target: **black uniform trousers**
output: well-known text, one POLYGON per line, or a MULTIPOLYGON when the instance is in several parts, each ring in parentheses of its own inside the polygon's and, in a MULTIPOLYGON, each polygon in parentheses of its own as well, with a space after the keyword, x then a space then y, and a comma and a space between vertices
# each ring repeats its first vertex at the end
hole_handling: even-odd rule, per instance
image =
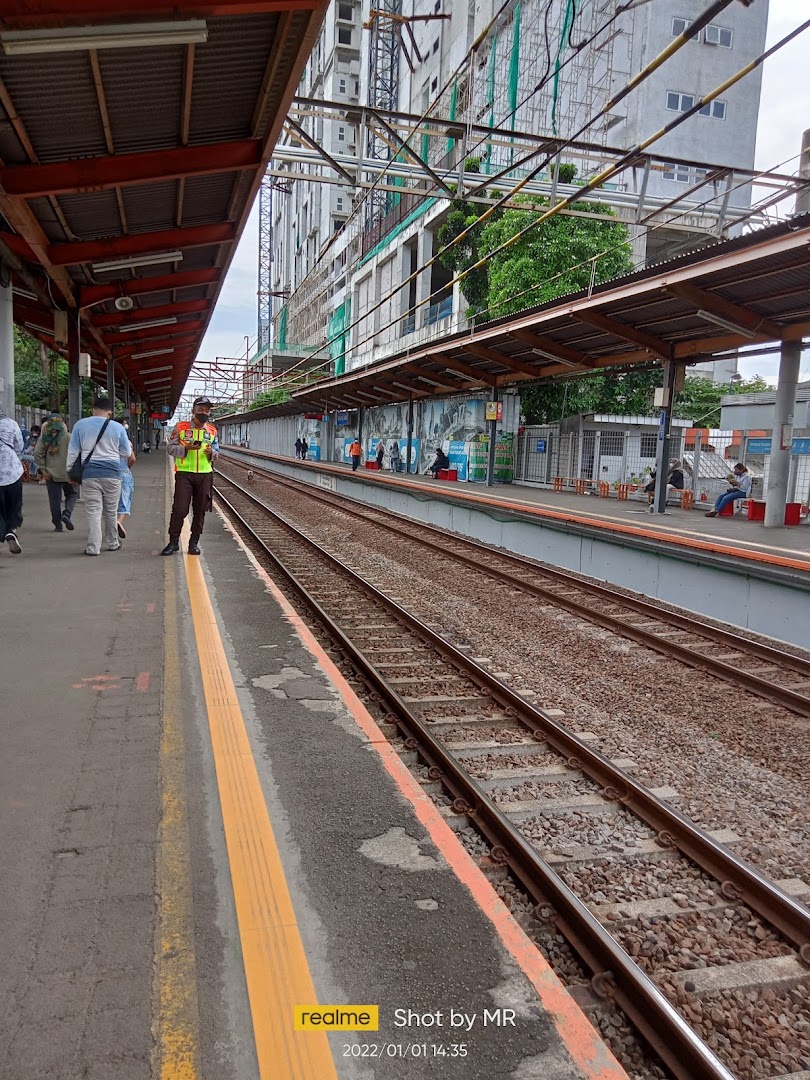
POLYGON ((205 514, 212 506, 213 472, 196 473, 177 471, 175 475, 175 489, 169 529, 170 540, 177 542, 190 506, 194 508, 191 529, 191 537, 198 538, 202 534, 205 514))

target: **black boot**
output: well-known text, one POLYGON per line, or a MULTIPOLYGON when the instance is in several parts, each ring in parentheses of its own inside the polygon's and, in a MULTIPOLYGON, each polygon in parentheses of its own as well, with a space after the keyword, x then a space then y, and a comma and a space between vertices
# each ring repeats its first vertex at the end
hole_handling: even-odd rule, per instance
POLYGON ((193 555, 198 555, 201 553, 200 549, 198 545, 199 537, 190 536, 190 539, 188 549, 188 554, 193 555))
POLYGON ((161 552, 161 555, 166 556, 172 555, 179 552, 179 542, 174 539, 170 539, 169 543, 166 546, 161 552))

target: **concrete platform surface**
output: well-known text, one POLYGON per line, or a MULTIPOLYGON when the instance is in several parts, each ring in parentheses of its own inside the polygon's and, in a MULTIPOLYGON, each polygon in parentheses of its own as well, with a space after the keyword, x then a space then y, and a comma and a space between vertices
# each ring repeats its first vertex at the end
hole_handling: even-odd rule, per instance
MULTIPOLYGON (((460 1077, 573 1080, 624 1076, 395 754, 299 618, 216 515, 208 516, 201 559, 156 557, 165 540, 168 471, 163 453, 138 460, 133 518, 122 550, 84 559, 85 531, 79 506, 75 533, 52 534, 44 487, 26 485, 21 556, 0 550, 0 576, 6 631, 0 662, 0 916, 6 962, 0 968, 0 1075, 9 1080, 139 1080, 166 1075, 223 1080, 299 1077, 327 1080, 327 1074, 296 1065, 303 1036, 289 1031, 293 1001, 282 977, 266 988, 278 1014, 255 991, 256 963, 274 971, 287 946, 279 940, 261 955, 252 944, 276 924, 285 939, 299 935, 319 1003, 379 1005, 380 1031, 329 1036, 334 1075, 347 1078, 460 1077), (262 827, 280 856, 281 882, 256 854, 262 827), (270 909, 286 888, 292 907, 277 925, 270 909), (489 1021, 496 1009, 514 1010, 514 1023, 489 1021), (246 911, 245 897, 265 895, 273 901, 246 911), (250 776, 256 774, 259 802, 250 809, 250 776), (217 688, 228 682, 234 690, 224 705, 217 688), (451 1011, 472 1020, 450 1027, 451 1011), (267 1047, 282 1047, 268 1067, 267 1047)), ((290 969, 289 986, 300 986, 300 972, 290 969)))

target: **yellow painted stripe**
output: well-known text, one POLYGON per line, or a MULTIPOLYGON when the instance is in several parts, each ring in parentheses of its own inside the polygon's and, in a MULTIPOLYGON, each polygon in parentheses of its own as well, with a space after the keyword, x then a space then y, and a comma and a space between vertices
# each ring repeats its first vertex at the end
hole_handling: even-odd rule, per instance
MULTIPOLYGON (((165 657, 164 666, 162 712, 163 722, 159 765, 162 812, 157 868, 158 902, 155 978, 157 1076, 162 1080, 199 1080, 199 1024, 193 930, 192 899, 185 770, 177 606, 177 571, 174 560, 165 560, 164 608, 165 657)), ((171 486, 166 483, 167 519, 171 486)))
POLYGON ((184 557, 206 703, 251 1012, 261 1080, 336 1080, 337 1075, 327 1037, 322 1031, 302 1032, 294 1031, 294 1006, 318 1004, 313 983, 239 703, 199 559, 184 557))

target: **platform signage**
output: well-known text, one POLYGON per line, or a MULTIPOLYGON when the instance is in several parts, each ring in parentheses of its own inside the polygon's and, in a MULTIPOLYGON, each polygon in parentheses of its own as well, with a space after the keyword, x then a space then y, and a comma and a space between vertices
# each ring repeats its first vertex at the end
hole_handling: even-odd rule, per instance
POLYGON ((335 422, 336 426, 348 426, 349 422, 349 413, 345 411, 340 411, 335 414, 335 422))
POLYGON ((503 406, 502 402, 491 401, 487 401, 485 407, 485 419, 488 421, 501 421, 503 413, 503 406))
MULTIPOLYGON (((772 445, 772 438, 751 438, 747 440, 747 453, 750 455, 765 455, 771 453, 772 445)), ((791 445, 791 453, 794 455, 810 455, 810 438, 793 438, 791 445)))
POLYGON ((540 454, 546 452, 546 439, 536 439, 536 453, 540 454))

